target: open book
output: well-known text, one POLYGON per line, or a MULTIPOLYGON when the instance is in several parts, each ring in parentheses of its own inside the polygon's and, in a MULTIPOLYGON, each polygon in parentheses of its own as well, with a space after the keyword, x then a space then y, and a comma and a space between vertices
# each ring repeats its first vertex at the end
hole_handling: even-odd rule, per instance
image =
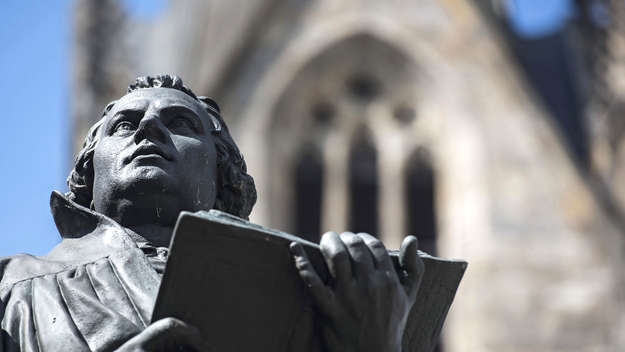
MULTIPOLYGON (((328 280, 329 274, 318 245, 289 234, 260 226, 222 212, 212 210, 198 213, 182 212, 175 227, 167 264, 153 312, 153 321, 166 317, 175 317, 197 327, 216 352, 239 351, 323 351, 319 337, 319 323, 311 297, 295 269, 289 247, 292 240, 302 243, 311 261, 323 280, 328 280)), ((409 316, 403 342, 404 352, 429 351, 433 349, 467 264, 463 261, 439 259, 419 252, 425 264, 425 273, 414 305, 409 316)), ((389 251, 394 263, 398 262, 398 251, 389 251)))

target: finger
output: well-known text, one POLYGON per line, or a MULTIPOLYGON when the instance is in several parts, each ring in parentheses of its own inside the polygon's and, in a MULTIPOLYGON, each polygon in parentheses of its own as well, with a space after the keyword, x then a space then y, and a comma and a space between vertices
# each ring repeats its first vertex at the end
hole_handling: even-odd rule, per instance
POLYGON ((344 232, 339 236, 347 248, 351 257, 353 263, 352 266, 352 270, 357 278, 359 277, 366 277, 373 274, 375 270, 373 255, 361 237, 349 232, 344 232))
POLYGON ((393 269, 393 265, 386 249, 384 245, 381 241, 369 234, 365 233, 358 233, 357 235, 361 237, 364 241, 373 255, 375 265, 377 269, 382 270, 389 270, 393 269))
POLYGON ((414 236, 407 236, 403 241, 400 249, 399 260, 400 265, 404 272, 404 275, 400 275, 400 280, 406 291, 409 297, 414 298, 419 288, 425 269, 424 263, 417 253, 418 245, 418 239, 414 236))
POLYGON ((343 285, 349 282, 353 279, 352 269, 348 250, 336 232, 327 232, 322 237, 320 243, 320 248, 326 262, 331 275, 337 284, 343 285))
POLYGON ((296 268, 300 276, 307 286, 317 306, 325 315, 330 316, 335 310, 333 306, 333 293, 323 282, 318 275, 307 255, 302 245, 296 242, 292 242, 290 245, 290 251, 294 257, 296 268))

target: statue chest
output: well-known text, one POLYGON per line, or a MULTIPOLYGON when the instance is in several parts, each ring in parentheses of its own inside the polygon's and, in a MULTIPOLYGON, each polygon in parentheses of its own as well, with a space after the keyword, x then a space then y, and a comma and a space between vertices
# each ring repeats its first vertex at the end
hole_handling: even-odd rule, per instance
POLYGON ((14 283, 8 290, 3 290, 2 297, 4 316, 2 320, 2 343, 5 351, 110 351, 145 328, 149 323, 160 279, 158 275, 138 249, 134 249, 117 253, 58 272, 37 276, 14 283))

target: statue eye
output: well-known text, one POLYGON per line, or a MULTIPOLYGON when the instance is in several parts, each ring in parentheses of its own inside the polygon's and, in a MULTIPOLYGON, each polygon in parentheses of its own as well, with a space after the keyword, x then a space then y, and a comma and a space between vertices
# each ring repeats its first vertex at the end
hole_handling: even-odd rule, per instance
POLYGON ((115 125, 113 131, 116 134, 122 134, 125 132, 131 132, 135 130, 136 128, 134 124, 128 121, 121 121, 116 124, 115 125))
POLYGON ((195 126, 193 122, 188 118, 183 116, 176 116, 169 122, 168 127, 169 128, 173 130, 182 129, 184 129, 195 130, 195 126))

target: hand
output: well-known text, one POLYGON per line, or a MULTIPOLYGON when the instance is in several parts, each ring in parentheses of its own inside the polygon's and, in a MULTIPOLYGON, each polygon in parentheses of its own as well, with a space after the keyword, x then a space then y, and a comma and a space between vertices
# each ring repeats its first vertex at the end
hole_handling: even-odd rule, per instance
POLYGON ((383 244, 372 236, 364 233, 356 234, 347 232, 339 235, 333 232, 328 232, 322 236, 320 246, 332 278, 327 286, 323 283, 308 258, 301 244, 293 242, 291 248, 299 274, 309 288, 317 307, 325 321, 323 325, 323 338, 329 351, 377 351, 400 352, 403 334, 409 312, 414 302, 424 271, 424 264, 417 254, 417 239, 413 236, 406 237, 401 246, 399 259, 402 272, 398 276, 383 244))
POLYGON ((208 346, 201 337, 198 329, 179 320, 174 318, 164 318, 153 323, 140 333, 119 347, 118 352, 148 352, 157 351, 161 352, 172 351, 208 351, 208 346))

